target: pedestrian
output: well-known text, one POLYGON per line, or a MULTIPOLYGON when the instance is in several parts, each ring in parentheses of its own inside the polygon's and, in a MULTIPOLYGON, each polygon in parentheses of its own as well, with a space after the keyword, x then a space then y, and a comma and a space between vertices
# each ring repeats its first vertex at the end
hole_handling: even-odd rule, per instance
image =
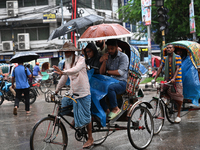
POLYGON ((70 82, 70 91, 79 95, 80 96, 74 96, 75 100, 76 99, 77 103, 76 104, 73 100, 66 97, 63 98, 61 108, 65 107, 69 105, 73 105, 74 120, 72 123, 72 125, 78 128, 80 128, 86 125, 87 125, 88 138, 87 142, 83 145, 83 148, 87 148, 91 146, 93 143, 92 132, 91 113, 90 108, 91 110, 91 98, 89 81, 86 69, 85 59, 84 57, 75 55, 75 51, 79 51, 78 50, 74 45, 75 44, 71 43, 66 42, 61 50, 58 51, 63 52, 65 52, 65 70, 61 71, 57 66, 53 66, 57 73, 61 75, 61 77, 57 86, 56 89, 55 93, 57 94, 62 87, 64 86, 67 81, 67 80, 69 76, 70 82))
POLYGON ((23 62, 19 62, 17 67, 14 70, 12 74, 12 87, 14 90, 14 79, 16 83, 16 96, 13 112, 14 115, 17 115, 17 110, 19 107, 19 100, 21 100, 22 94, 24 94, 25 102, 25 108, 26 114, 29 114, 30 112, 29 94, 29 86, 30 88, 28 81, 28 77, 31 77, 31 74, 29 70, 27 68, 27 72, 25 71, 25 67, 23 66, 23 62))
POLYGON ((162 59, 161 64, 153 81, 151 82, 155 82, 157 78, 161 72, 164 66, 165 72, 165 81, 172 81, 170 82, 174 85, 170 87, 169 87, 166 92, 171 98, 172 99, 176 101, 178 105, 178 113, 176 119, 175 117, 175 122, 177 123, 181 122, 180 114, 181 108, 181 106, 183 102, 183 94, 182 77, 182 73, 181 64, 182 66, 181 58, 180 56, 175 54, 174 51, 175 49, 173 45, 172 44, 168 44, 170 45, 167 45, 167 56, 166 56, 162 59))

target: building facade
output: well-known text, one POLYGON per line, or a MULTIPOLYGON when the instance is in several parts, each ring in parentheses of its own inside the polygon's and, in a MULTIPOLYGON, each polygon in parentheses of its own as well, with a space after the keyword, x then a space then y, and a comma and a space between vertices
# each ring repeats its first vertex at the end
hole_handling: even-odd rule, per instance
MULTIPOLYGON (((59 38, 50 41, 46 41, 48 40, 50 33, 62 24, 62 18, 66 22, 71 19, 71 8, 72 0, 62 0, 63 6, 61 8, 61 0, 9 0, 5 1, 0 1, 0 61, 9 60, 16 52, 29 51, 34 51, 40 55, 41 61, 49 61, 51 65, 58 64, 59 58, 63 56, 63 54, 56 51, 61 47, 63 43, 63 39, 59 38), (51 14, 55 15, 54 21, 48 21, 48 18, 45 22, 45 14, 51 14), (62 13, 62 9, 63 8, 63 16, 62 13)), ((121 0, 77 0, 77 17, 86 16, 90 14, 95 14, 100 15, 104 17, 104 22, 111 23, 121 23, 118 19, 118 15, 117 11, 122 2, 121 0)), ((65 41, 70 40, 70 35, 65 35, 65 41)), ((83 33, 85 29, 80 29, 79 34, 83 33)))

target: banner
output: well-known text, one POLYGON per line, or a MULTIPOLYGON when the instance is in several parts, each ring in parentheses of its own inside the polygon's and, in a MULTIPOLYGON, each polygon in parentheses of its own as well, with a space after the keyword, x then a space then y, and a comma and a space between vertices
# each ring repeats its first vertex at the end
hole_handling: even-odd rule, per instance
POLYGON ((151 7, 152 1, 150 0, 141 0, 141 4, 142 14, 142 21, 144 25, 151 25, 151 7))
POLYGON ((191 3, 189 5, 189 14, 190 28, 190 33, 195 33, 196 31, 195 22, 194 11, 194 7, 193 0, 191 0, 191 3))

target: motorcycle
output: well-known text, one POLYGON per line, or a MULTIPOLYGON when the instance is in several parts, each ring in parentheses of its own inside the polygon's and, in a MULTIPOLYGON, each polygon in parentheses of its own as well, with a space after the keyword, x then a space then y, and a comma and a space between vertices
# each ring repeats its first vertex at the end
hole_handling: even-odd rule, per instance
MULTIPOLYGON (((9 87, 13 85, 12 84, 6 80, 5 81, 3 77, 0 77, 0 105, 2 104, 4 100, 5 100, 9 101, 14 102, 14 96, 12 92, 10 91, 9 87)), ((37 94, 39 94, 38 90, 37 92, 37 87, 36 89, 33 85, 31 88, 30 86, 29 92, 30 104, 33 104, 36 100, 37 94)), ((23 94, 22 96, 22 99, 19 101, 23 101, 21 102, 25 103, 25 99, 23 94)))

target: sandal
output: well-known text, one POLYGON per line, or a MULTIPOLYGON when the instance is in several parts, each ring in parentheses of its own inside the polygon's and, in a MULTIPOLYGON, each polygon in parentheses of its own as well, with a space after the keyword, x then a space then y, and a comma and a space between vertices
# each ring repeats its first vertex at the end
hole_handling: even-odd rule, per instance
POLYGON ((13 114, 16 115, 17 115, 17 108, 14 108, 13 110, 13 114))
POLYGON ((30 114, 32 112, 30 111, 26 111, 26 114, 30 114))
POLYGON ((111 112, 108 114, 109 120, 112 120, 113 119, 121 113, 121 110, 120 110, 115 113, 111 112))

